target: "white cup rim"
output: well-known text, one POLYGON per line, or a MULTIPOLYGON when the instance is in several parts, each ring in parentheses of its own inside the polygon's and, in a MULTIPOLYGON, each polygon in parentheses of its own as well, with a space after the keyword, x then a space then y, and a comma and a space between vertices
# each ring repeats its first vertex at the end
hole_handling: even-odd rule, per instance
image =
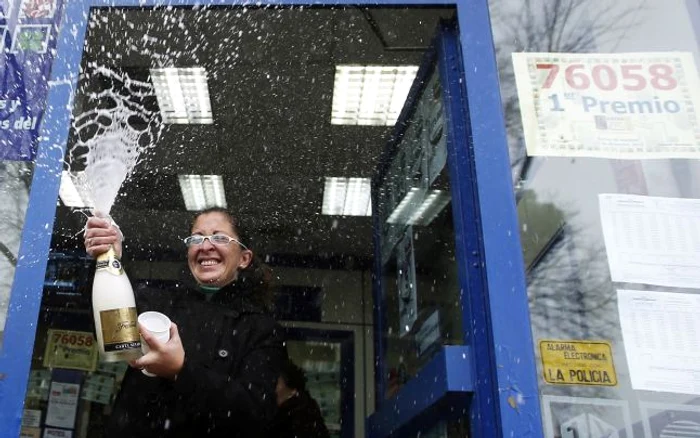
POLYGON ((149 332, 154 333, 158 333, 169 332, 172 323, 170 319, 164 314, 160 312, 154 311, 148 311, 142 313, 138 315, 138 322, 144 326, 149 332), (167 328, 163 330, 154 331, 150 329, 145 321, 151 320, 156 319, 161 321, 167 328))

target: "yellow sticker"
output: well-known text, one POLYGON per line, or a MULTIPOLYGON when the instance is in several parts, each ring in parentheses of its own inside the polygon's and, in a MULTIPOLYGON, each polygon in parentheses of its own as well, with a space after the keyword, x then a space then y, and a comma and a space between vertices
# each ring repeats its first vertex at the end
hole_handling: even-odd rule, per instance
POLYGON ((49 329, 47 343, 45 348, 43 364, 45 368, 61 368, 91 371, 96 369, 98 354, 96 343, 93 334, 89 332, 49 329))
POLYGON ((611 344, 607 341, 580 341, 558 340, 540 340, 539 344, 542 361, 544 380, 550 384, 579 385, 617 386, 617 378, 613 360, 611 344))

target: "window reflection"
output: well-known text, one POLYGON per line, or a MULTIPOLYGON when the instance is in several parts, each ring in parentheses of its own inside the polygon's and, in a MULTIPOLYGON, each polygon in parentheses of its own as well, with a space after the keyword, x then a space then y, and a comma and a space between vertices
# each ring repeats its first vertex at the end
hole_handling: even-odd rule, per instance
POLYGON ((384 358, 385 398, 392 398, 443 346, 462 342, 461 318, 451 201, 450 179, 447 165, 447 145, 444 127, 443 94, 436 65, 419 74, 425 86, 418 89, 419 97, 410 109, 408 119, 400 122, 406 126, 399 141, 390 143, 387 166, 380 170, 377 186, 378 225, 382 272, 381 289, 385 299, 387 326, 385 335, 386 354, 384 358))
MULTIPOLYGON (((490 0, 492 22, 499 62, 502 98, 509 137, 511 161, 530 302, 530 314, 539 374, 544 427, 547 436, 563 437, 613 434, 617 436, 663 436, 676 433, 680 424, 700 425, 700 412, 693 374, 692 349, 674 349, 680 339, 698 339, 695 324, 682 324, 682 314, 668 306, 671 301, 696 299, 700 285, 681 288, 664 279, 665 287, 642 279, 619 281, 619 254, 626 253, 630 261, 645 258, 648 265, 634 268, 641 273, 661 272, 669 254, 660 254, 667 241, 642 248, 642 243, 658 234, 691 242, 695 227, 674 225, 679 214, 670 207, 651 213, 647 203, 687 200, 691 204, 698 198, 697 181, 700 170, 697 160, 626 156, 625 160, 551 153, 541 157, 527 155, 523 116, 527 111, 518 93, 525 90, 516 85, 512 52, 543 52, 543 61, 578 53, 609 54, 616 66, 631 56, 682 52, 698 61, 700 53, 695 25, 700 10, 694 2, 682 2, 668 7, 643 1, 601 2, 570 0, 553 2, 535 1, 516 6, 510 1, 490 0), (548 378, 550 353, 541 348, 543 342, 574 349, 580 341, 605 344, 613 356, 603 366, 614 366, 618 384, 567 378, 573 361, 561 361, 562 380, 548 378), (628 300, 632 297, 654 297, 644 312, 628 300), (638 202, 639 210, 622 212, 623 202, 638 202), (649 341, 663 339, 655 348, 649 348, 649 341), (618 202, 616 211, 607 200, 618 202)), ((641 122, 627 114, 619 119, 659 134, 675 127, 641 122)), ((609 100, 621 99, 618 91, 609 91, 609 100)), ((583 346, 584 350, 569 350, 570 354, 587 353, 583 346)))
POLYGON ((13 282, 15 269, 18 259, 21 233, 24 223, 33 169, 32 163, 21 161, 9 161, 1 160, 0 165, 0 210, 0 352, 2 347, 7 314, 13 282))

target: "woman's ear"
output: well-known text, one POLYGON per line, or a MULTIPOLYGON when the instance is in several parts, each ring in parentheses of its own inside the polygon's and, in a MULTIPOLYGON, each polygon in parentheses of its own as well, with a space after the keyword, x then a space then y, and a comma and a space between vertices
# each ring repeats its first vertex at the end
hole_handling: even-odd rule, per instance
POLYGON ((242 251, 241 256, 241 260, 239 264, 239 268, 242 270, 247 268, 250 264, 252 262, 253 256, 253 252, 250 250, 246 249, 242 251))

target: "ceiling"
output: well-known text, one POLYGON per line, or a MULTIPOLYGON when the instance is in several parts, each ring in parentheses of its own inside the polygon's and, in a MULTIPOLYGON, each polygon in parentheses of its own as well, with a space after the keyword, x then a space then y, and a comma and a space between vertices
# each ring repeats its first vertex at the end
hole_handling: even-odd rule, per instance
MULTIPOLYGON (((298 260, 345 258, 368 260, 372 256, 371 219, 366 217, 332 217, 320 215, 325 176, 371 177, 391 132, 391 127, 330 125, 330 113, 336 64, 418 65, 440 19, 453 17, 453 9, 401 8, 176 8, 154 9, 94 9, 91 14, 82 63, 82 75, 75 101, 74 116, 96 105, 88 96, 105 85, 105 80, 94 73, 96 65, 128 73, 133 79, 148 80, 148 68, 160 66, 202 66, 208 70, 214 125, 166 125, 158 141, 144 153, 131 178, 124 183, 112 211, 127 237, 127 250, 132 258, 182 259, 182 248, 177 239, 187 234, 191 213, 186 211, 177 181, 177 174, 222 174, 229 208, 241 216, 252 237, 252 246, 258 254, 298 260)), ((82 246, 77 234, 85 218, 65 206, 58 207, 53 249, 61 252, 82 246)), ((70 150, 75 143, 74 131, 68 143, 67 163, 73 160, 70 150)))

